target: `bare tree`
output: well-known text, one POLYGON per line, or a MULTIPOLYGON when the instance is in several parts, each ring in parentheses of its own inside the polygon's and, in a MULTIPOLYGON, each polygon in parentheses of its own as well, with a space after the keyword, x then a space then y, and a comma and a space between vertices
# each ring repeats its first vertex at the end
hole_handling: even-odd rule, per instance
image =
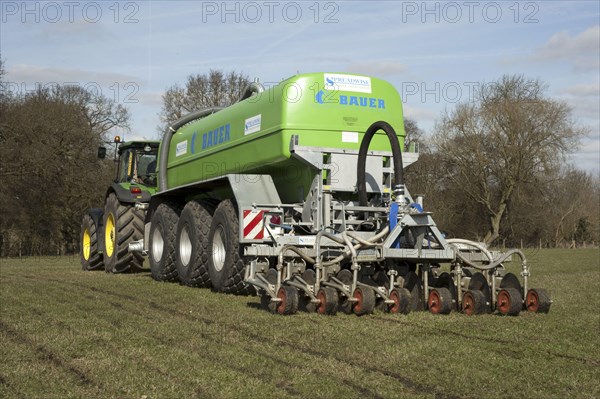
POLYGON ((160 119, 163 126, 159 127, 161 133, 164 132, 164 127, 188 113, 210 107, 223 107, 228 106, 236 102, 249 82, 248 76, 232 71, 226 74, 221 71, 215 70, 210 70, 208 74, 203 75, 197 74, 188 76, 185 87, 176 84, 170 87, 162 96, 163 104, 160 115, 160 119))
POLYGON ((461 104, 453 111, 444 115, 437 127, 436 143, 438 156, 448 173, 448 179, 468 197, 481 207, 487 219, 484 241, 489 244, 499 237, 503 218, 518 186, 523 185, 534 185, 545 176, 553 173, 563 164, 564 156, 575 148, 579 138, 585 133, 584 129, 577 127, 571 118, 571 110, 565 103, 544 96, 547 86, 538 80, 527 79, 522 76, 510 76, 506 75, 494 83, 482 85, 474 102, 461 104))
POLYGON ((3 188, 0 192, 0 254, 15 254, 13 243, 18 243, 22 254, 62 253, 75 250, 78 238, 81 213, 93 204, 101 203, 101 199, 113 173, 114 164, 110 161, 101 161, 96 158, 96 149, 112 127, 128 128, 129 115, 126 109, 110 100, 76 87, 55 86, 22 96, 11 96, 4 101, 0 115, 0 179, 3 183, 3 188))

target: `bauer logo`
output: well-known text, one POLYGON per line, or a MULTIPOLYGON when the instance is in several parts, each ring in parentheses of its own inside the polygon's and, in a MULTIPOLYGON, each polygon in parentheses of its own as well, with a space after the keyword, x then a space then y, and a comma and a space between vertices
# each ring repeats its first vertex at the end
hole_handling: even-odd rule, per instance
POLYGON ((345 91, 367 93, 371 93, 371 78, 369 77, 351 75, 341 74, 324 74, 324 82, 326 90, 345 91))
POLYGON ((187 153, 187 140, 177 143, 176 148, 176 157, 178 157, 187 153))
POLYGON ((251 134, 257 132, 261 130, 261 114, 254 116, 245 120, 244 133, 246 135, 251 134))

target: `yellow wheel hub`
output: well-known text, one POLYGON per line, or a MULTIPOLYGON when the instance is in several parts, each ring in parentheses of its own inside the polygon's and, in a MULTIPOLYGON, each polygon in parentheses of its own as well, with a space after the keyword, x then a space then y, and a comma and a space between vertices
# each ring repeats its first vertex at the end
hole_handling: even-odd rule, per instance
POLYGON ((115 222, 114 217, 112 213, 110 213, 107 218, 105 228, 105 249, 107 257, 112 257, 115 249, 115 241, 116 233, 115 222))
POLYGON ((82 248, 83 256, 86 261, 88 261, 90 257, 91 245, 91 239, 90 234, 88 229, 85 229, 84 234, 83 232, 82 248))

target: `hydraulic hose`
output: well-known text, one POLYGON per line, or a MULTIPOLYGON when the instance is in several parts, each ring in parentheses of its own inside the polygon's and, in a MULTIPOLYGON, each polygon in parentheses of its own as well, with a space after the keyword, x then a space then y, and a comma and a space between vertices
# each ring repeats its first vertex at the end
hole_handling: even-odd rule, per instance
POLYGON ((393 190, 396 196, 396 201, 399 202, 404 195, 404 181, 402 157, 400 145, 397 135, 393 128, 389 123, 383 121, 379 121, 372 124, 367 130, 361 142, 358 158, 357 167, 357 185, 359 201, 359 206, 368 206, 368 201, 366 183, 366 161, 368 149, 371 141, 377 131, 382 130, 386 133, 391 145, 393 159, 394 175, 393 190))
POLYGON ((167 181, 167 168, 170 143, 174 133, 182 126, 194 120, 199 119, 219 111, 223 107, 211 107, 190 113, 177 120, 166 129, 160 146, 158 175, 159 193, 168 189, 167 181))
POLYGON ((249 84, 245 87, 243 92, 239 99, 238 98, 238 102, 240 102, 250 97, 254 94, 258 94, 262 93, 265 89, 263 85, 256 81, 249 84))

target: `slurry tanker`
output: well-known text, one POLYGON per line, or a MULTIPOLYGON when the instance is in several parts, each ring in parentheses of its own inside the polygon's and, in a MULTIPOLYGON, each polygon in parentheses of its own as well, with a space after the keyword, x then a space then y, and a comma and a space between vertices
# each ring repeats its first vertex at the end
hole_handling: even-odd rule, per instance
POLYGON ((467 240, 446 238, 424 207, 423 196, 411 195, 405 186, 403 169, 418 159, 417 153, 403 151, 405 134, 401 98, 392 85, 374 77, 342 73, 312 73, 293 76, 266 90, 257 82, 250 84, 236 103, 226 108, 208 108, 186 115, 169 126, 160 142, 132 142, 119 145, 118 177, 108 189, 104 208, 90 209, 84 216, 82 227, 82 265, 85 270, 104 269, 108 272, 138 271, 147 255, 154 280, 176 281, 189 286, 206 287, 222 293, 260 295, 262 306, 275 314, 294 314, 298 309, 332 315, 341 312, 363 315, 378 309, 396 314, 425 309, 440 315, 459 310, 469 315, 496 312, 505 315, 517 315, 520 311, 547 312, 552 302, 547 291, 530 287, 529 268, 524 254, 516 249, 500 252, 488 250, 483 244, 467 240), (506 271, 505 264, 520 261, 520 276, 506 271))

